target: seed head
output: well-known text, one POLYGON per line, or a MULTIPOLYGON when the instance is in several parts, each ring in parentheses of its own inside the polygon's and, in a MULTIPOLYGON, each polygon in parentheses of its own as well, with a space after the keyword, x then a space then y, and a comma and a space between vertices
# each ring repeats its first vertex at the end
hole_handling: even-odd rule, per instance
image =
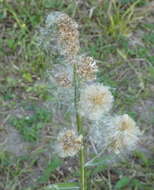
POLYGON ((71 86, 71 82, 67 75, 65 74, 67 73, 63 73, 60 75, 55 76, 55 78, 58 84, 63 87, 70 87, 71 86))
POLYGON ((66 54, 70 56, 70 55, 74 56, 75 55, 79 52, 80 45, 79 44, 79 33, 77 29, 78 27, 76 23, 69 17, 66 15, 65 15, 59 19, 58 26, 59 36, 59 40, 60 44, 63 44, 65 52, 66 52, 66 54))
POLYGON ((124 152, 134 150, 136 147, 139 140, 139 138, 141 135, 142 134, 138 127, 136 125, 135 121, 130 117, 126 114, 120 116, 116 116, 113 120, 113 125, 114 125, 112 129, 113 132, 111 134, 108 140, 109 142, 108 146, 109 150, 114 152, 117 154, 121 153, 119 152, 124 152), (114 131, 113 129, 114 127, 114 131))
POLYGON ((70 156, 72 157, 76 155, 81 148, 82 144, 82 135, 78 136, 76 134, 74 130, 66 130, 64 131, 59 133, 59 134, 57 138, 56 151, 60 157, 66 157, 70 156))
POLYGON ((77 67, 77 72, 80 78, 87 81, 94 80, 96 79, 96 73, 98 69, 95 61, 92 57, 88 57, 83 56, 79 57, 79 59, 77 67))
POLYGON ((134 150, 138 147, 138 143, 142 134, 142 133, 139 128, 138 126, 137 128, 135 121, 130 117, 126 114, 122 115, 113 117, 109 116, 106 116, 102 118, 98 121, 97 122, 93 122, 89 132, 90 139, 92 139, 98 151, 106 150, 110 153, 121 154, 119 153, 126 154, 127 154, 134 150))
POLYGON ((85 116, 91 120, 96 120, 100 119, 101 115, 106 113, 111 109, 113 101, 113 97, 110 91, 109 92, 109 88, 101 84, 90 84, 92 85, 87 85, 83 90, 82 88, 80 97, 79 106, 80 115, 85 116))
POLYGON ((67 56, 72 57, 70 56, 75 56, 78 52, 80 48, 79 40, 79 36, 78 27, 77 23, 67 15, 67 14, 56 11, 57 12, 53 12, 47 16, 46 25, 47 27, 52 29, 55 37, 57 38, 57 46, 61 54, 67 56))
POLYGON ((53 84, 57 84, 59 87, 68 88, 72 87, 73 79, 73 74, 72 67, 68 65, 67 66, 58 64, 57 64, 55 65, 54 65, 51 72, 49 72, 49 77, 51 81, 53 84))

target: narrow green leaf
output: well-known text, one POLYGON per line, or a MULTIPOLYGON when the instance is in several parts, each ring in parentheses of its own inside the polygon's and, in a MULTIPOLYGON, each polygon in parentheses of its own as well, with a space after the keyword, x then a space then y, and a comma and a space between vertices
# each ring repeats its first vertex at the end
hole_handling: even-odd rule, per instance
POLYGON ((117 183, 116 182, 115 189, 117 190, 121 189, 125 187, 129 184, 130 180, 127 176, 122 177, 117 183))
POLYGON ((97 157, 93 159, 92 160, 87 162, 85 165, 85 166, 89 171, 88 175, 91 176, 92 176, 100 172, 101 172, 107 168, 109 164, 109 160, 110 162, 113 157, 112 155, 109 156, 97 157))
POLYGON ((135 152, 135 156, 136 156, 142 161, 145 166, 148 166, 149 165, 149 161, 145 154, 142 152, 137 151, 135 152))
POLYGON ((109 156, 97 157, 93 159, 92 160, 87 162, 85 165, 85 167, 90 167, 103 165, 107 165, 107 164, 111 159, 112 161, 113 155, 111 155, 109 156))
POLYGON ((62 162, 58 157, 55 157, 55 158, 50 161, 52 162, 49 162, 47 167, 44 171, 42 176, 38 179, 38 182, 41 183, 47 182, 50 176, 57 168, 61 166, 62 162))

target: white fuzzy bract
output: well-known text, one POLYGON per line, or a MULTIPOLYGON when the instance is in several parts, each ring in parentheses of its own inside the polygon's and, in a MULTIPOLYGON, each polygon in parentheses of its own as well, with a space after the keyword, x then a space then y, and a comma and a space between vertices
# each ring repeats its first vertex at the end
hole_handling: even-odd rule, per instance
POLYGON ((82 135, 78 136, 77 136, 75 131, 73 130, 65 130, 61 132, 60 132, 57 138, 57 143, 55 147, 55 150, 59 156, 63 158, 66 157, 70 157, 68 156, 72 157, 76 155, 81 148, 82 146, 82 135))
POLYGON ((101 84, 97 84, 97 83, 95 84, 87 85, 83 90, 82 88, 81 92, 79 104, 79 112, 81 115, 86 117, 91 120, 96 120, 100 119, 102 115, 106 113, 111 109, 113 101, 113 97, 110 91, 109 92, 109 87, 105 86, 101 84))

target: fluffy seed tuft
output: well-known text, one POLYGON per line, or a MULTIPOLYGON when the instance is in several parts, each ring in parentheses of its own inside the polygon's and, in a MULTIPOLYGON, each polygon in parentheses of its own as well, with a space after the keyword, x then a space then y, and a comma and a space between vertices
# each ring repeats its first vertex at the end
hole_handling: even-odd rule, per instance
POLYGON ((139 128, 137 127, 135 122, 131 117, 126 114, 118 116, 117 115, 114 119, 113 117, 112 125, 111 129, 110 129, 108 138, 106 138, 106 142, 108 142, 108 150, 113 152, 117 154, 124 153, 128 153, 131 151, 136 149, 138 143, 142 133, 141 132, 139 128))
POLYGON ((91 120, 97 120, 101 118, 102 114, 104 114, 108 112, 111 109, 113 101, 113 97, 110 91, 109 92, 109 88, 101 84, 90 84, 92 85, 88 85, 83 89, 81 91, 79 106, 79 111, 82 116, 85 116, 91 120))
POLYGON ((68 156, 72 157, 76 155, 81 148, 82 146, 82 135, 78 136, 76 134, 74 130, 66 130, 64 131, 59 133, 58 137, 57 138, 56 151, 60 157, 70 157, 68 156))

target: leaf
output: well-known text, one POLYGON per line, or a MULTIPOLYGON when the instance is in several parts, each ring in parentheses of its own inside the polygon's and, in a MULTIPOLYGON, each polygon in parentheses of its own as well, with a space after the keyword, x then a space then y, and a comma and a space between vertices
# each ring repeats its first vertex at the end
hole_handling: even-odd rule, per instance
POLYGON ((52 184, 45 187, 44 190, 79 190, 80 188, 77 183, 62 183, 60 184, 52 184))
POLYGON ((13 49, 15 45, 15 40, 13 39, 8 39, 7 42, 8 47, 11 49, 13 49))
POLYGON ((116 190, 119 189, 124 188, 125 187, 129 184, 130 180, 127 176, 122 177, 116 184, 115 187, 116 190))
POLYGON ((5 19, 7 15, 5 10, 2 12, 0 12, 0 20, 5 19))
POLYGON ((49 162, 47 167, 44 171, 43 175, 38 179, 39 183, 42 183, 47 182, 50 176, 57 168, 61 166, 62 162, 58 157, 56 157, 49 162))
POLYGON ((152 66, 151 65, 148 69, 149 73, 149 75, 153 80, 154 78, 154 67, 152 66))
POLYGON ((43 4, 45 8, 59 8, 63 5, 63 1, 59 0, 55 0, 49 1, 51 0, 45 0, 43 4))
POLYGON ((107 165, 108 164, 111 159, 112 161, 113 155, 109 155, 111 156, 106 156, 100 157, 93 159, 92 160, 87 162, 85 165, 85 167, 90 167, 103 165, 107 165))
POLYGON ((143 152, 135 151, 135 156, 139 158, 143 163, 147 168, 149 164, 149 161, 145 154, 143 152))
POLYGON ((33 81, 32 76, 30 73, 25 73, 21 76, 28 82, 32 82, 33 81))
POLYGON ((131 186, 136 187, 134 188, 138 187, 136 188, 141 188, 142 187, 142 183, 137 179, 133 179, 131 182, 131 186))
POLYGON ((89 174, 87 175, 92 176, 100 172, 101 172, 108 167, 109 163, 113 157, 113 155, 109 155, 111 156, 107 156, 99 157, 87 162, 85 165, 86 168, 91 170, 89 170, 89 172, 89 174))

